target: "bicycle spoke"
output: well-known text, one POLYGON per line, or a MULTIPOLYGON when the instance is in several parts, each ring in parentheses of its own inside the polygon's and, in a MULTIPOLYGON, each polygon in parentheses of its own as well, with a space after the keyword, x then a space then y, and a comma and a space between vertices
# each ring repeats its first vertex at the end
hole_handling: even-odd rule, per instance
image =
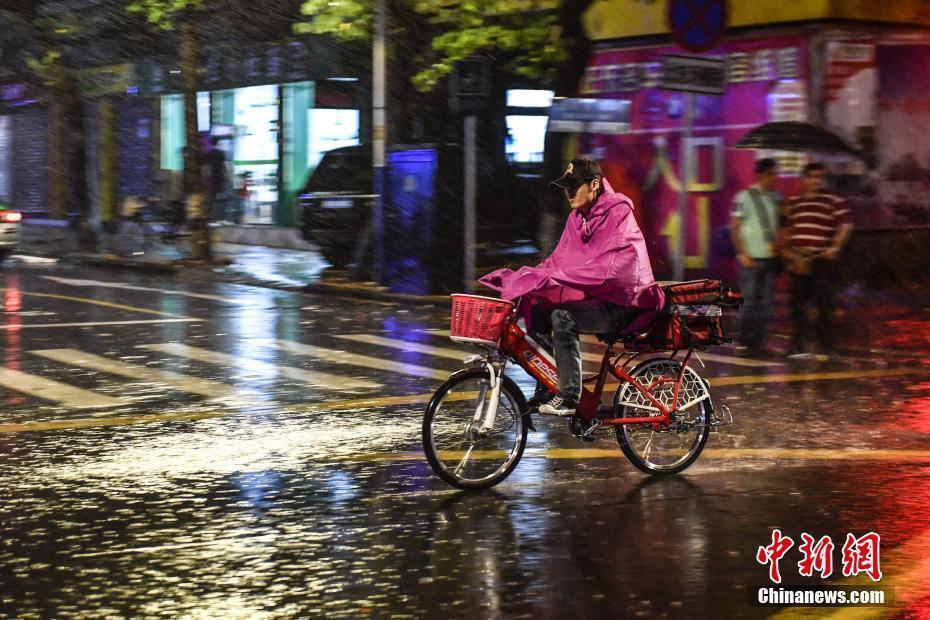
MULTIPOLYGON (((672 419, 667 426, 659 415, 656 423, 633 426, 627 425, 617 428, 617 439, 628 458, 639 468, 647 473, 674 473, 688 467, 701 452, 707 437, 707 427, 696 423, 707 417, 707 401, 701 399, 701 392, 706 393, 706 388, 698 375, 688 368, 681 384, 686 393, 688 402, 693 402, 686 411, 679 412, 679 420, 672 419)), ((639 385, 656 385, 650 392, 659 402, 668 405, 674 401, 674 382, 662 382, 666 378, 674 378, 680 374, 681 363, 675 360, 655 360, 644 362, 631 373, 639 385)), ((615 406, 627 406, 627 411, 636 412, 646 405, 641 394, 628 388, 620 388, 615 397, 615 406)))
POLYGON ((454 473, 456 475, 460 474, 466 462, 469 458, 473 450, 475 444, 473 442, 469 447, 462 459, 459 463, 457 467, 455 468, 454 473))
POLYGON ((650 453, 651 448, 652 440, 656 433, 650 433, 649 437, 643 451, 643 457, 648 460, 650 453))
POLYGON ((486 431, 478 431, 492 394, 487 384, 487 374, 472 374, 450 380, 451 385, 427 413, 425 420, 424 441, 430 463, 441 477, 456 486, 467 488, 484 488, 497 483, 506 476, 520 458, 526 439, 526 426, 521 422, 520 409, 513 395, 513 388, 506 387, 501 391, 497 414, 493 426, 486 431))

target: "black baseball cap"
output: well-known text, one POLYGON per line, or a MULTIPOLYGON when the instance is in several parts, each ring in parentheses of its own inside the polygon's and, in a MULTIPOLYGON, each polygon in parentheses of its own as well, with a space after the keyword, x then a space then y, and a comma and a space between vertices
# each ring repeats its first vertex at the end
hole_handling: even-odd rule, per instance
POLYGON ((569 188, 602 176, 603 174, 599 165, 596 161, 590 159, 580 158, 572 160, 568 165, 564 174, 557 179, 550 182, 550 187, 557 189, 562 189, 569 188))

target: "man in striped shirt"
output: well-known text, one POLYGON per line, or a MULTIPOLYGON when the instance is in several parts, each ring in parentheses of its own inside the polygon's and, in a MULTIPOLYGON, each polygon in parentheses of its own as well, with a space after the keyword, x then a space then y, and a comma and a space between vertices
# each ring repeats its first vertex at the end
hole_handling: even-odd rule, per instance
POLYGON ((822 359, 834 352, 833 314, 836 282, 838 276, 837 259, 852 230, 849 210, 844 199, 825 190, 827 170, 823 163, 811 162, 803 170, 803 189, 801 194, 791 198, 785 203, 782 216, 781 245, 790 279, 790 301, 793 332, 788 356, 794 358, 805 357, 807 353, 804 348, 808 330, 808 311, 812 306, 817 310, 816 338, 821 350, 817 358, 822 359))

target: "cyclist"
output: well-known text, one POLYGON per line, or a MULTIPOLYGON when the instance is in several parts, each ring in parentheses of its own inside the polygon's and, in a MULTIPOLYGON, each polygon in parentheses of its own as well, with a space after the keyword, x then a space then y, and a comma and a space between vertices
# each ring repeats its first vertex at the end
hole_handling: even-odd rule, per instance
POLYGON ((563 175, 550 183, 551 187, 563 191, 572 209, 560 239, 553 253, 537 266, 498 270, 481 278, 481 283, 500 292, 503 299, 513 300, 524 297, 521 310, 531 337, 555 356, 559 392, 552 394, 539 384, 529 404, 541 413, 561 416, 574 414, 581 394, 581 368, 580 333, 607 333, 622 327, 630 329, 646 327, 663 307, 665 294, 655 282, 644 238, 633 214, 634 205, 627 196, 613 191, 595 160, 572 159, 563 175))

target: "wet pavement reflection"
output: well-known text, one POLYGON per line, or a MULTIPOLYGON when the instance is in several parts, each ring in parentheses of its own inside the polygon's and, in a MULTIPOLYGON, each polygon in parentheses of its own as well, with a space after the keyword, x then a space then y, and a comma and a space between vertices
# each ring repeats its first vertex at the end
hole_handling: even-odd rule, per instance
MULTIPOLYGON (((319 297, 230 284, 55 271, 66 278, 91 278, 106 285, 65 284, 24 269, 3 272, 3 306, 0 451, 0 616, 15 618, 193 617, 218 618, 376 617, 523 618, 534 617, 757 618, 786 611, 748 605, 751 590, 767 583, 767 569, 754 558, 775 527, 799 541, 802 532, 842 541, 847 533, 880 532, 885 584, 895 587, 896 608, 871 610, 872 617, 911 617, 924 605, 924 553, 930 541, 930 464, 927 365, 921 351, 906 351, 879 364, 851 355, 815 366, 768 360, 752 367, 723 348, 698 371, 710 378, 715 401, 733 408, 736 424, 711 436, 705 454, 684 475, 646 478, 622 457, 612 437, 579 443, 560 420, 538 419, 524 458, 510 478, 490 492, 455 492, 433 475, 420 450, 420 431, 426 398, 460 362, 444 333, 447 309, 319 297)), ((799 576, 795 554, 781 561, 786 584, 818 585, 848 582, 839 573, 826 580, 799 576)), ((526 392, 532 383, 519 371, 512 374, 526 392)))

